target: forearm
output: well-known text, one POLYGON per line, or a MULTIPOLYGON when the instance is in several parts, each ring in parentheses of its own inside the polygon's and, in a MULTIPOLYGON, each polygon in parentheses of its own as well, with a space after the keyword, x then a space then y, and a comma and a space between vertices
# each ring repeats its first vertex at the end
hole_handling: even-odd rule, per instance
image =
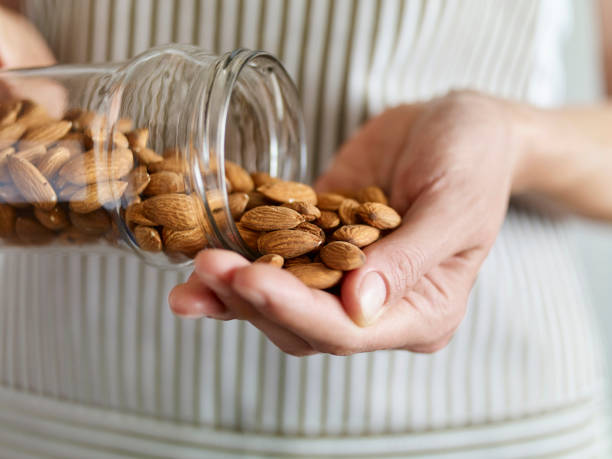
POLYGON ((599 106, 575 107, 547 110, 524 106, 514 106, 513 110, 520 134, 524 140, 521 159, 518 163, 516 178, 513 189, 514 193, 533 192, 546 196, 583 215, 599 219, 612 220, 612 104, 603 104, 599 106))

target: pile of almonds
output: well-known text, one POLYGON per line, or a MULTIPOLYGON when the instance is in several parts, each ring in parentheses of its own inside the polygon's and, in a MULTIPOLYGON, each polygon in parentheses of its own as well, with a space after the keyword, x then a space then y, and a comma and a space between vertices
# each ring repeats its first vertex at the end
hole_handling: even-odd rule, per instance
POLYGON ((217 226, 221 226, 227 213, 226 201, 239 234, 246 245, 261 256, 255 262, 272 264, 287 269, 311 287, 326 289, 338 283, 344 271, 356 269, 366 261, 361 249, 381 238, 381 233, 397 227, 401 222, 400 216, 388 204, 384 193, 378 187, 367 187, 355 193, 316 193, 309 185, 277 179, 264 172, 249 173, 236 163, 224 161, 228 196, 216 190, 207 192, 206 203, 190 191, 189 169, 184 153, 172 148, 159 153, 148 147, 148 129, 134 127, 132 120, 123 118, 110 126, 105 117, 93 112, 76 109, 69 110, 61 120, 53 119, 42 106, 26 99, 0 103, 0 237, 10 244, 42 245, 52 243, 84 244, 104 240, 116 244, 122 239, 110 213, 118 209, 134 243, 144 252, 163 252, 172 259, 192 258, 208 245, 212 230, 206 207, 210 210, 217 226))

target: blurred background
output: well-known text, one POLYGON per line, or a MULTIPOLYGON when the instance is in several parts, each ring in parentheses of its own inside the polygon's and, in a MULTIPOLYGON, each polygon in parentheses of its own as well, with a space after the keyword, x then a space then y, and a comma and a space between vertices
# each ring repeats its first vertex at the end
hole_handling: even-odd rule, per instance
MULTIPOLYGON (((586 67, 591 69, 593 65, 599 65, 600 60, 598 36, 596 1, 573 0, 574 14, 574 25, 570 36, 566 42, 567 98, 570 103, 585 103, 601 100, 604 96, 604 84, 600 77, 603 71, 598 74, 583 71, 586 67)), ((587 275, 587 282, 597 313, 603 336, 607 343, 606 355, 608 359, 608 372, 612 367, 612 334, 604 332, 606 325, 612 322, 612 225, 576 219, 573 226, 573 236, 587 275)), ((610 398, 612 404, 612 385, 610 385, 610 398)))

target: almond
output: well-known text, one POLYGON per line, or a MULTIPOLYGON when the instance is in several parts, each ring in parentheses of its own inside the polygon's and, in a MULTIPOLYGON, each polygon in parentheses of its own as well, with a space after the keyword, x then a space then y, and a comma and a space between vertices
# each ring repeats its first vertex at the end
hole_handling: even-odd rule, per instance
POLYGON ((296 257, 286 260, 285 259, 284 266, 285 268, 292 265, 297 264, 307 264, 312 262, 312 261, 307 255, 304 255, 296 257))
POLYGON ((282 256, 285 258, 291 258, 306 254, 320 246, 322 242, 318 236, 306 231, 290 230, 280 230, 266 233, 259 237, 258 242, 258 248, 260 253, 265 254, 274 253, 282 256))
POLYGON ((245 210, 249 210, 255 207, 270 204, 266 197, 260 192, 256 191, 251 191, 247 193, 249 197, 249 201, 248 202, 245 210))
POLYGON ((326 237, 324 230, 318 226, 308 222, 304 222, 299 225, 295 228, 297 230, 310 232, 312 234, 320 238, 322 244, 323 242, 324 244, 326 237))
POLYGON ((15 153, 14 148, 10 147, 0 151, 0 183, 11 182, 11 178, 8 169, 8 156, 9 156, 15 153))
POLYGON ((79 130, 85 131, 86 129, 91 128, 98 126, 106 126, 107 120, 104 115, 98 114, 92 111, 82 111, 81 115, 75 120, 73 120, 73 125, 74 129, 79 130))
POLYGON ((342 277, 343 273, 342 271, 328 268, 322 263, 301 263, 288 266, 286 270, 295 276, 307 286, 311 288, 320 289, 325 289, 330 288, 337 284, 342 277))
POLYGON ((172 253, 180 253, 192 258, 200 251, 204 249, 208 246, 208 241, 204 232, 199 227, 187 230, 174 230, 164 226, 162 233, 163 243, 166 251, 172 253))
POLYGON ((345 197, 339 194, 333 193, 318 193, 317 198, 318 202, 317 207, 322 210, 337 211, 342 203, 345 199, 345 197))
POLYGON ((15 123, 0 128, 0 150, 6 149, 18 141, 25 131, 26 127, 19 123, 15 123))
POLYGON ((16 212, 14 208, 9 205, 5 204, 0 204, 0 237, 7 238, 13 236, 15 230, 16 212))
POLYGON ((248 172, 244 168, 237 164, 233 162, 229 161, 225 161, 225 174, 232 186, 232 190, 235 192, 248 192, 254 190, 254 184, 253 180, 248 172))
POLYGON ((198 210, 196 201, 190 196, 182 194, 164 194, 151 197, 143 202, 143 210, 146 217, 151 220, 162 226, 166 226, 170 229, 179 230, 186 230, 195 228, 199 225, 198 216, 198 210))
POLYGON ((239 220, 243 214, 249 201, 249 195, 246 193, 241 193, 239 192, 230 194, 228 198, 229 207, 233 220, 239 220))
POLYGON ((44 210, 51 210, 57 202, 57 196, 52 186, 34 165, 25 159, 20 158, 15 155, 11 155, 8 159, 8 168, 14 184, 17 189, 26 201, 44 210))
POLYGON ((75 194, 77 191, 81 190, 82 187, 78 185, 67 185, 61 189, 58 193, 58 197, 61 202, 65 202, 70 200, 71 196, 75 194))
POLYGON ((85 186, 73 194, 70 199, 70 209, 77 213, 89 213, 95 211, 101 207, 116 201, 120 200, 127 186, 127 182, 121 181, 113 181, 111 182, 102 182, 85 186))
MULTIPOLYGON (((99 144, 103 143, 108 142, 109 137, 109 133, 104 126, 98 126, 94 127, 90 127, 85 130, 85 135, 91 139, 91 144, 99 144)), ((130 146, 128 140, 124 134, 118 131, 112 131, 112 144, 117 148, 129 148, 130 146)))
POLYGON ((54 121, 29 128, 21 140, 26 143, 36 144, 40 144, 47 146, 59 140, 70 131, 72 125, 72 121, 54 121))
POLYGON ((325 230, 329 230, 334 228, 340 225, 340 220, 338 215, 336 212, 323 210, 320 217, 316 219, 316 224, 325 230))
MULTIPOLYGON (((175 147, 171 147, 166 149, 165 149, 162 154, 163 159, 174 158, 178 158, 183 157, 183 154, 180 149, 179 149, 175 147)), ((214 169, 216 170, 216 163, 214 169)), ((213 169, 212 166, 211 169, 213 169)))
POLYGON ((261 234, 261 233, 252 230, 246 227, 239 223, 236 223, 236 227, 242 240, 244 241, 245 245, 255 251, 259 250, 257 249, 257 242, 261 234))
POLYGON ((257 191, 259 191, 266 197, 274 201, 284 203, 295 201, 303 201, 315 205, 317 204, 317 196, 313 188, 303 183, 288 181, 280 181, 271 183, 258 187, 257 191))
POLYGON ((99 209, 88 213, 79 213, 71 211, 68 215, 73 226, 88 235, 100 236, 111 230, 112 225, 110 215, 103 209, 99 209))
POLYGON ((294 210, 287 208, 275 206, 259 206, 244 213, 239 222, 250 229, 258 231, 269 231, 294 228, 304 221, 304 217, 294 210))
POLYGON ((177 193, 181 193, 185 191, 185 183, 183 175, 180 175, 174 172, 168 171, 160 171, 150 175, 150 182, 143 192, 144 196, 153 196, 162 194, 177 193))
POLYGON ((40 160, 37 165, 39 170, 47 179, 51 179, 70 159, 71 153, 69 149, 64 147, 58 146, 48 151, 40 160))
POLYGON ((336 230, 332 235, 332 239, 339 241, 343 241, 348 242, 360 248, 367 246, 375 242, 380 236, 380 230, 374 227, 367 225, 344 225, 336 230))
POLYGON ((19 208, 23 208, 31 206, 26 200, 19 192, 12 183, 5 185, 0 185, 0 201, 9 204, 14 207, 19 208))
POLYGON ((268 254, 260 257, 255 260, 254 263, 268 264, 271 265, 278 267, 282 267, 284 263, 284 260, 282 256, 275 254, 268 254))
POLYGON ((127 177, 126 179, 128 183, 125 194, 126 197, 129 198, 136 196, 143 192, 146 189, 150 182, 150 175, 148 174, 146 166, 142 165, 144 166, 139 166, 133 169, 127 177))
POLYGON ((360 206, 357 212, 364 222, 379 229, 393 229, 397 227, 401 224, 401 217, 394 209, 384 204, 373 202, 366 202, 360 206))
POLYGON ((146 148, 149 136, 149 132, 147 128, 140 128, 131 131, 126 134, 127 139, 132 150, 137 151, 146 148))
POLYGON ((8 101, 0 104, 0 127, 14 123, 17 119, 17 117, 21 109, 22 105, 21 101, 8 101))
POLYGON ((287 207, 292 209, 298 212, 304 216, 305 220, 310 222, 315 220, 321 216, 321 212, 318 207, 312 204, 306 202, 300 201, 292 201, 294 202, 286 203, 282 204, 282 207, 287 207))
POLYGON ((164 158, 158 154, 154 151, 148 148, 143 148, 137 151, 134 151, 134 154, 138 161, 143 164, 148 166, 152 164, 161 162, 164 158))
POLYGON ((160 252, 162 249, 162 240, 158 231, 154 228, 146 226, 137 226, 134 230, 134 237, 138 245, 142 250, 150 252, 160 252))
POLYGON ((338 210, 338 214, 342 224, 347 225, 353 225, 359 223, 359 217, 356 210, 360 207, 360 203, 358 201, 348 198, 350 199, 344 199, 338 210))
POLYGON ((70 223, 68 219, 66 212, 62 207, 57 206, 48 211, 37 208, 34 209, 34 215, 39 222, 45 227, 49 229, 54 231, 58 231, 64 229, 68 227, 70 223))
MULTIPOLYGON (((73 122, 79 119, 80 117, 83 113, 83 109, 76 107, 68 109, 64 114, 64 115, 62 119, 64 120, 71 121, 73 122)), ((74 122, 73 124, 74 127, 74 122)))
POLYGON ((72 159, 60 169, 59 175, 71 183, 83 185, 118 179, 127 175, 131 170, 133 166, 133 153, 128 149, 116 149, 109 153, 91 150, 72 159))
POLYGON ((388 206, 388 201, 386 196, 384 192, 379 187, 375 186, 370 186, 363 188, 356 193, 355 199, 361 203, 370 202, 375 202, 383 204, 388 206))
POLYGON ((41 105, 29 100, 24 100, 22 103, 21 111, 16 122, 26 128, 26 129, 47 123, 52 120, 51 119, 46 109, 41 105))
POLYGON ((254 172, 250 174, 253 181, 255 187, 257 188, 263 185, 279 181, 281 180, 275 177, 271 177, 269 173, 265 172, 254 172))
POLYGON ((86 136, 80 132, 70 132, 65 136, 57 142, 57 146, 65 147, 69 150, 71 154, 71 158, 84 152, 89 149, 91 149, 93 145, 86 136))
POLYGON ((73 226, 69 226, 69 227, 61 232, 58 236, 57 241, 61 243, 72 245, 76 245, 91 244, 97 242, 99 236, 97 235, 86 234, 79 229, 73 226))
POLYGON ((360 248, 350 243, 342 241, 334 241, 322 247, 320 251, 321 259, 326 266, 333 269, 337 269, 345 271, 356 269, 364 265, 366 257, 360 248))
POLYGON ((46 228, 36 220, 30 217, 17 217, 15 224, 15 233, 20 241, 26 244, 45 244, 50 242, 55 236, 54 232, 46 228))
POLYGON ((19 157, 27 160, 34 164, 36 163, 46 155, 47 151, 44 145, 40 144, 35 144, 19 142, 18 148, 19 148, 18 152, 15 155, 19 157))
POLYGON ((149 219, 144 215, 144 206, 142 202, 136 202, 129 205, 126 210, 125 215, 125 219, 127 224, 130 228, 135 225, 152 226, 157 226, 156 222, 149 219))
POLYGON ((163 171, 167 171, 174 172, 178 174, 182 174, 186 173, 189 169, 187 162, 181 158, 170 158, 168 159, 164 159, 160 161, 151 162, 148 164, 148 168, 149 172, 154 173, 163 171))

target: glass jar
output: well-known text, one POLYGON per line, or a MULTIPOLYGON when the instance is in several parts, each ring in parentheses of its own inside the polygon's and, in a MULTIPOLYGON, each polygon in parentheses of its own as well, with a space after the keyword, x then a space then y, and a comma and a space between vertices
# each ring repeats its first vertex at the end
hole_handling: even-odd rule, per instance
POLYGON ((128 247, 149 264, 164 267, 182 267, 189 264, 197 251, 207 247, 231 249, 252 259, 258 254, 232 217, 230 192, 246 193, 256 200, 252 182, 238 183, 242 173, 259 171, 287 180, 306 181, 307 162, 303 119, 296 88, 278 60, 266 53, 240 49, 218 57, 192 46, 170 45, 150 50, 123 64, 67 65, 0 72, 0 237, 5 245, 109 244, 128 247))

